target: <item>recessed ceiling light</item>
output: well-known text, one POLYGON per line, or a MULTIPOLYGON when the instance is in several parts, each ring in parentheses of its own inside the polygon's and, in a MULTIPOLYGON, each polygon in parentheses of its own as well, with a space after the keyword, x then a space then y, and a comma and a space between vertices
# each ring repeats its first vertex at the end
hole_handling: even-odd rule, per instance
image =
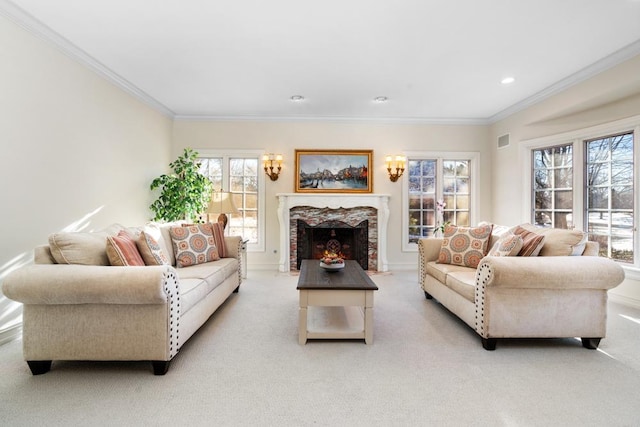
POLYGON ((513 83, 515 80, 515 78, 513 77, 505 77, 505 78, 501 80, 501 84, 506 85, 513 83))
POLYGON ((384 96, 378 96, 374 98, 373 101, 377 103, 384 103, 388 101, 388 97, 384 96))
POLYGON ((305 100, 304 96, 300 95, 294 95, 290 97, 290 100, 293 102, 301 102, 305 100))

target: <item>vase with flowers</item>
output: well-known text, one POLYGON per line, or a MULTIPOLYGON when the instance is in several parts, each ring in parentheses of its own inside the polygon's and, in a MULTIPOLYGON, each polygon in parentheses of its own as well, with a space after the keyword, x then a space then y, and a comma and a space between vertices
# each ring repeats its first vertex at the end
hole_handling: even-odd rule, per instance
POLYGON ((434 230, 434 237, 442 237, 447 226, 448 226, 452 223, 449 221, 444 221, 444 211, 446 204, 443 199, 439 199, 436 203, 437 219, 436 226, 434 230))

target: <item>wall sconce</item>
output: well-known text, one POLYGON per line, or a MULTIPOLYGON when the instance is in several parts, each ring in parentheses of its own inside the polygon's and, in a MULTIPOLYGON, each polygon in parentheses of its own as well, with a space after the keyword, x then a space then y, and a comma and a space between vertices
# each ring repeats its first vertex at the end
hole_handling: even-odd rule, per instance
POLYGON ((275 155, 273 154, 266 154, 262 157, 264 170, 267 175, 272 181, 276 181, 278 178, 282 168, 282 164, 283 156, 280 154, 275 155), (274 167, 274 161, 277 164, 274 167), (273 170, 276 169, 276 171, 273 170))
POLYGON ((402 156, 396 155, 394 161, 392 156, 386 156, 386 166, 389 176, 391 182, 396 182, 403 174, 405 167, 406 159, 402 156), (395 168, 395 172, 391 171, 395 168))

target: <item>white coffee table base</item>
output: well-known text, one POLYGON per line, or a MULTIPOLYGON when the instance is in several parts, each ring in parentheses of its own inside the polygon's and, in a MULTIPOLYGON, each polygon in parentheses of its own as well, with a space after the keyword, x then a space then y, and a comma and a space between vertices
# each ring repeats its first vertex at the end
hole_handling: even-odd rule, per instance
POLYGON ((299 289, 300 300, 299 317, 299 344, 305 344, 308 339, 364 339, 366 344, 373 344, 373 290, 343 290, 321 289, 299 289))

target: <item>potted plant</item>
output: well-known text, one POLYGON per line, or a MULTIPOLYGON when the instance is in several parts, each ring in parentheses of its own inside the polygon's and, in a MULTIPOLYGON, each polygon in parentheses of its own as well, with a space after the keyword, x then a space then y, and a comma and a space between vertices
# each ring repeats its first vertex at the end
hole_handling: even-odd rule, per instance
POLYGON ((169 222, 179 220, 195 221, 198 215, 206 210, 212 192, 212 184, 208 178, 199 172, 199 165, 197 161, 198 153, 190 148, 185 148, 184 153, 169 165, 174 173, 164 174, 153 180, 150 186, 151 191, 160 188, 160 195, 149 207, 155 213, 154 220, 163 220, 169 222))

